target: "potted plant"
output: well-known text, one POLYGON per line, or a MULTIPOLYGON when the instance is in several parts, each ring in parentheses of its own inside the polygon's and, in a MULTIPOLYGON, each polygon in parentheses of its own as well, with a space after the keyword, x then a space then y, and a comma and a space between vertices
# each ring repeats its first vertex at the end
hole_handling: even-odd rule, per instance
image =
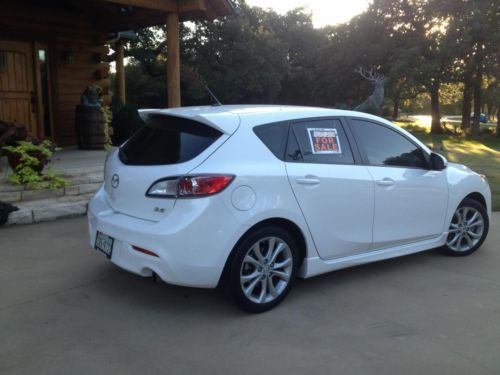
POLYGON ((49 140, 45 140, 41 141, 37 139, 31 140, 17 141, 15 146, 12 145, 3 147, 7 154, 8 163, 12 170, 16 171, 20 165, 28 165, 35 171, 40 174, 45 166, 49 162, 53 152, 60 150, 49 140))
POLYGON ((2 149, 7 152, 8 161, 14 173, 9 176, 8 180, 14 184, 25 185, 33 189, 51 188, 56 189, 62 187, 67 186, 67 181, 56 171, 49 169, 45 175, 42 174, 43 169, 50 159, 54 152, 59 150, 52 141, 47 139, 42 141, 37 140, 27 141, 18 141, 16 146, 6 146, 2 149))

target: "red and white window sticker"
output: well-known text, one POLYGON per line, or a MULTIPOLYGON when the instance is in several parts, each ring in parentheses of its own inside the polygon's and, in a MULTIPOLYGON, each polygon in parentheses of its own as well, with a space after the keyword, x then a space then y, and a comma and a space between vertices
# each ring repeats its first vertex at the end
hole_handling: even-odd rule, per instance
POLYGON ((312 154, 341 154, 341 146, 338 137, 337 130, 333 128, 307 128, 309 139, 311 144, 312 154))

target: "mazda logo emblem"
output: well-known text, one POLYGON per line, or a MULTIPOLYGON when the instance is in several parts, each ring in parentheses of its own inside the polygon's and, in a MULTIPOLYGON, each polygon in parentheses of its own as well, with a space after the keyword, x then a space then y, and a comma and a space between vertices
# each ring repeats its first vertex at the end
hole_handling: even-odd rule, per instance
POLYGON ((115 173, 112 177, 111 182, 111 184, 113 188, 117 188, 119 185, 119 176, 116 174, 115 173))

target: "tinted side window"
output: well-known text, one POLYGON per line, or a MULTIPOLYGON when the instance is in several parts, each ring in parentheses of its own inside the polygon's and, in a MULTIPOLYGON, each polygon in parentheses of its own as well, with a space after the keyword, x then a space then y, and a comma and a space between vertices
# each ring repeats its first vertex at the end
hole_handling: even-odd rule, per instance
POLYGON ((351 119, 350 121, 353 132, 360 147, 364 150, 368 163, 375 166, 400 166, 407 167, 428 168, 428 163, 422 149, 394 130, 379 124, 355 119, 351 119))
POLYGON ((204 124, 199 123, 195 121, 169 116, 155 116, 149 118, 146 124, 137 131, 120 149, 119 157, 122 162, 128 165, 165 165, 185 162, 194 158, 201 153, 220 137, 222 133, 204 124))
POLYGON ((350 164, 354 164, 354 160, 352 154, 349 143, 339 120, 326 119, 328 120, 313 120, 305 122, 300 122, 292 124, 292 130, 289 137, 289 142, 287 150, 287 161, 301 161, 309 163, 350 164))
POLYGON ((279 160, 284 160, 285 151, 287 138, 289 129, 288 122, 282 122, 276 123, 263 125, 255 127, 254 130, 255 133, 259 138, 279 160))

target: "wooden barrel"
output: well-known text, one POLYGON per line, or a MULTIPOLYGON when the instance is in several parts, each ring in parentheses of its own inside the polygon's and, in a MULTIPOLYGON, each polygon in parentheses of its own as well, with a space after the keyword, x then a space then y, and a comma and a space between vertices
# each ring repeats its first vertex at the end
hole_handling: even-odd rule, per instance
POLYGON ((76 130, 79 149, 90 150, 103 149, 106 142, 106 139, 104 131, 104 121, 102 112, 100 107, 96 107, 77 105, 76 110, 76 130))

